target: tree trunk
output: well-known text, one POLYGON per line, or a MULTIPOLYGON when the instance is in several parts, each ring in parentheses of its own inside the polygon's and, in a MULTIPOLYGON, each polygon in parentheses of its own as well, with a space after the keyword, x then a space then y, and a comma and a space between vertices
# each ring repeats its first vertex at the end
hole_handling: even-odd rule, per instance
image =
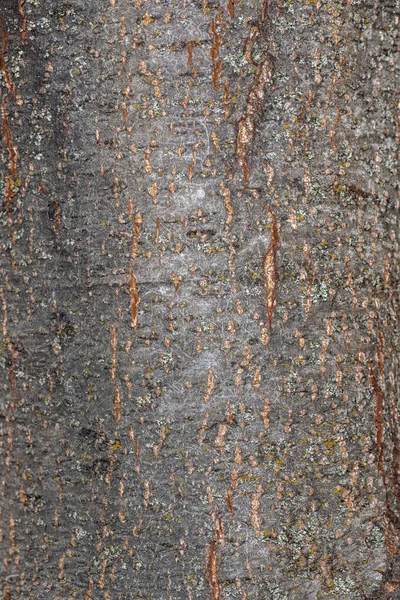
POLYGON ((400 597, 400 440, 397 420, 399 215, 398 156, 400 138, 398 0, 223 0, 2 0, 0 64, 2 147, 0 304, 2 308, 2 468, 2 600, 235 600, 395 599, 400 597))

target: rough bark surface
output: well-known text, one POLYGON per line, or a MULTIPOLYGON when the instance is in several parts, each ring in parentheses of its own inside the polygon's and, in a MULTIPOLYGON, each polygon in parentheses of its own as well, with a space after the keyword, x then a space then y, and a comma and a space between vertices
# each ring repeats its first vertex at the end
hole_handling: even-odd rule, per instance
POLYGON ((399 0, 227 0, 2 0, 0 8, 1 160, 1 257, 0 276, 2 396, 1 591, 3 600, 123 600, 317 600, 393 600, 400 597, 400 447, 398 415, 399 153, 399 0))

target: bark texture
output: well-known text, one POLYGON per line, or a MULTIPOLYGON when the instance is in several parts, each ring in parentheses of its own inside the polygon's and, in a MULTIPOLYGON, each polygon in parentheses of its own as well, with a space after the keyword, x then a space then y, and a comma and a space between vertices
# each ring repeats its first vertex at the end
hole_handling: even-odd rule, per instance
POLYGON ((2 0, 0 8, 1 138, 1 257, 0 276, 2 397, 1 560, 2 600, 318 600, 394 600, 400 598, 400 442, 398 426, 399 141, 399 0, 190 0, 2 0))

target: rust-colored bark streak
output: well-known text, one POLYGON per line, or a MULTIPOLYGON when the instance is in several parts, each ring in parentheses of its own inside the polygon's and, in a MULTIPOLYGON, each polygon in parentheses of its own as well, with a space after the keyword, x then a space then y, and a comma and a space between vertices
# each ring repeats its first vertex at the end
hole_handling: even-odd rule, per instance
MULTIPOLYGON (((237 140, 237 159, 242 168, 244 182, 247 183, 250 172, 247 161, 248 151, 254 137, 255 121, 262 109, 262 105, 265 94, 265 85, 271 81, 272 75, 272 64, 270 55, 266 53, 263 59, 258 65, 255 74, 254 84, 251 89, 247 103, 245 114, 239 122, 237 140)), ((256 64, 252 56, 253 49, 255 41, 261 34, 263 25, 266 18, 268 4, 267 0, 264 0, 260 23, 251 27, 249 36, 246 43, 245 52, 246 59, 252 64, 256 64)))
POLYGON ((94 580, 90 579, 88 588, 86 591, 85 596, 85 600, 92 600, 93 588, 93 581, 94 580))
POLYGON ((249 63, 256 64, 252 56, 253 49, 255 41, 260 34, 260 30, 258 26, 257 25, 253 25, 250 29, 250 33, 248 38, 246 42, 245 52, 245 56, 246 58, 249 63))
POLYGON ((206 575, 208 582, 209 580, 211 594, 213 600, 220 600, 220 587, 218 579, 217 559, 216 552, 216 540, 211 540, 207 561, 207 568, 206 575))
POLYGON ((228 121, 230 114, 230 95, 229 88, 227 80, 224 85, 224 94, 222 102, 225 114, 225 119, 228 121))
POLYGON ((155 243, 157 243, 159 242, 160 234, 161 222, 159 217, 157 217, 156 224, 156 228, 155 243))
POLYGON ((231 226, 233 221, 234 211, 233 207, 231 203, 230 194, 229 190, 225 185, 223 182, 220 187, 221 193, 222 194, 224 198, 224 202, 226 210, 227 215, 226 217, 225 226, 228 231, 231 226))
POLYGON ((233 241, 231 231, 234 215, 234 209, 232 205, 230 195, 230 191, 222 181, 220 188, 220 193, 223 195, 226 212, 225 229, 225 235, 229 241, 228 245, 229 251, 228 261, 228 265, 233 285, 233 293, 236 294, 237 292, 236 273, 235 268, 235 256, 236 252, 233 241))
POLYGON ((203 420, 202 424, 198 438, 198 443, 201 444, 202 444, 203 440, 204 440, 205 432, 207 428, 209 416, 209 412, 207 411, 206 410, 205 416, 203 420))
POLYGON ((131 238, 131 265, 128 271, 128 281, 129 279, 128 289, 131 299, 131 325, 134 331, 136 332, 138 321, 138 308, 140 301, 138 290, 137 281, 133 271, 133 267, 135 260, 139 253, 138 246, 138 239, 140 235, 141 226, 143 221, 140 212, 136 216, 133 234, 131 238))
POLYGON ((140 234, 141 225, 143 221, 141 216, 139 212, 136 216, 135 220, 134 231, 134 238, 132 241, 133 247, 134 245, 133 250, 135 253, 134 259, 137 255, 137 242, 135 242, 135 238, 138 239, 140 234))
POLYGON ((25 0, 18 0, 18 11, 20 16, 21 24, 21 39, 23 44, 25 44, 27 32, 27 21, 26 16, 23 10, 23 6, 25 2, 25 0))
POLYGON ((267 15, 268 5, 268 0, 263 0, 263 6, 261 18, 261 22, 264 23, 265 20, 267 15))
POLYGON ((124 124, 126 127, 127 123, 127 118, 128 116, 127 111, 127 107, 125 102, 122 102, 121 104, 123 115, 124 124))
POLYGON ((234 511, 232 499, 231 493, 229 489, 228 489, 226 493, 226 499, 228 508, 231 514, 234 515, 234 511))
POLYGON ((215 381, 214 374, 211 368, 210 368, 208 372, 208 378, 206 392, 204 398, 204 403, 208 403, 209 400, 214 390, 215 386, 215 381))
POLYGON ((272 78, 272 64, 270 56, 268 54, 258 66, 256 70, 254 83, 251 89, 247 103, 245 114, 239 122, 237 141, 237 159, 242 168, 244 182, 247 183, 250 172, 247 161, 249 149, 254 137, 255 124, 255 120, 262 110, 262 106, 265 95, 265 88, 266 84, 271 82, 272 78))
POLYGON ((270 212, 273 218, 272 233, 271 241, 263 261, 263 268, 265 279, 265 300, 267 311, 268 325, 271 329, 273 316, 275 311, 276 303, 276 295, 278 278, 277 257, 277 252, 280 246, 279 230, 277 218, 273 210, 270 208, 270 212))
POLYGON ((263 421, 264 426, 267 430, 268 429, 270 424, 270 402, 268 398, 266 398, 264 402, 264 408, 262 412, 260 412, 260 415, 263 421))
MULTIPOLYGON (((9 154, 8 171, 5 176, 6 189, 5 192, 5 206, 9 224, 12 227, 12 222, 10 210, 11 205, 14 195, 12 188, 13 179, 16 175, 16 152, 12 143, 11 134, 8 122, 6 107, 6 99, 4 98, 1 108, 3 129, 4 142, 9 154)), ((11 253, 11 261, 12 271, 14 271, 14 257, 11 253)), ((14 245, 14 231, 11 237, 14 245)))
POLYGON ((193 78, 196 79, 197 77, 197 72, 194 66, 193 60, 193 56, 192 43, 190 42, 186 42, 187 44, 188 58, 188 62, 189 66, 191 69, 193 74, 193 78))
POLYGON ((15 94, 15 88, 14 84, 11 79, 11 76, 6 64, 5 59, 5 54, 7 54, 7 43, 8 35, 6 31, 2 20, 0 15, 0 22, 2 33, 2 42, 0 52, 0 70, 3 74, 4 79, 7 89, 13 98, 15 94))
POLYGON ((150 162, 151 152, 150 148, 147 148, 145 151, 145 170, 147 173, 151 173, 152 171, 151 163, 150 162))
POLYGON ((210 25, 210 34, 212 37, 211 57, 213 64, 213 72, 212 76, 213 86, 216 92, 218 89, 218 83, 219 79, 222 69, 222 62, 219 56, 219 49, 222 44, 222 39, 217 30, 216 25, 215 19, 214 18, 210 25))
POLYGON ((252 511, 251 522, 258 536, 260 532, 260 528, 261 520, 258 513, 260 506, 260 500, 262 493, 262 487, 260 483, 258 486, 257 492, 252 495, 251 503, 252 511))
POLYGON ((6 109, 6 100, 4 99, 2 104, 2 108, 3 128, 4 141, 8 151, 9 155, 9 161, 8 165, 12 176, 15 177, 16 173, 16 152, 11 139, 11 133, 9 127, 7 114, 6 109))
POLYGON ((131 267, 129 270, 129 291, 131 299, 131 324, 135 332, 137 328, 138 316, 138 307, 140 299, 138 293, 137 284, 135 276, 131 267))
POLYGON ((237 155, 238 161, 242 168, 243 178, 246 183, 250 173, 249 168, 247 162, 247 156, 248 148, 253 139, 254 127, 254 121, 248 114, 240 120, 239 125, 237 141, 237 155))
POLYGON ((121 418, 121 398, 120 391, 118 386, 116 386, 116 388, 114 396, 114 416, 117 422, 119 422, 121 418))

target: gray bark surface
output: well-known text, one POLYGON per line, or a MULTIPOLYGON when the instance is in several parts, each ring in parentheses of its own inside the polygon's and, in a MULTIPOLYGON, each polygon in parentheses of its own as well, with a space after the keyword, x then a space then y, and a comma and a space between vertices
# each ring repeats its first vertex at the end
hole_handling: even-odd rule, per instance
POLYGON ((400 598, 400 443, 398 425, 398 324, 399 206, 398 163, 400 138, 398 0, 258 0, 217 2, 210 0, 3 0, 0 7, 1 165, 1 260, 0 267, 1 343, 1 591, 3 600, 235 600, 394 600, 400 598))

